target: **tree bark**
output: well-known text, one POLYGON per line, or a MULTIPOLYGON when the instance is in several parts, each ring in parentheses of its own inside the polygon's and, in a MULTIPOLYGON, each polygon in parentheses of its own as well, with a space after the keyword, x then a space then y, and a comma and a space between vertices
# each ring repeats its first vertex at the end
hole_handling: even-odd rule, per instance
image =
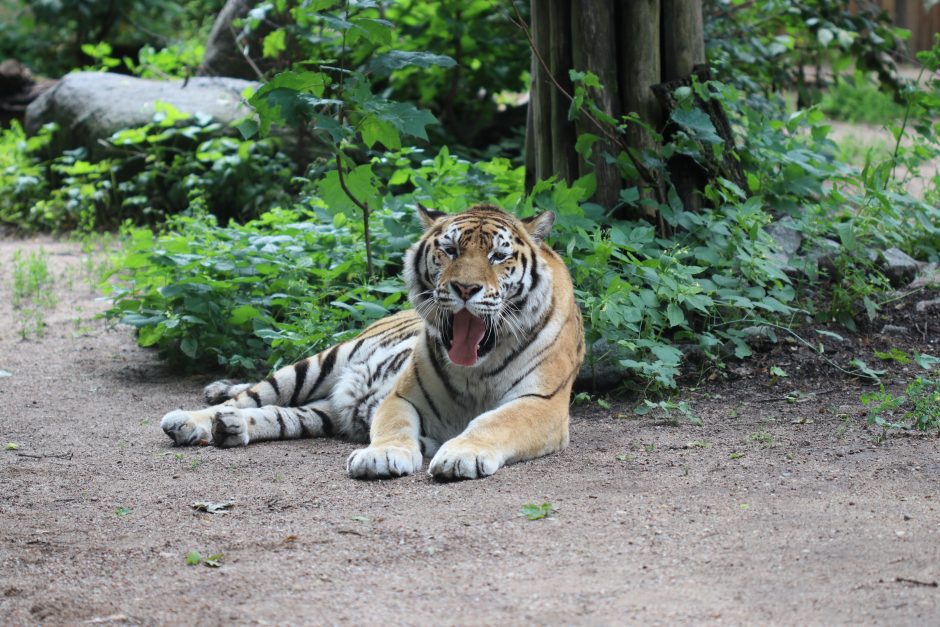
MULTIPOLYGON (((621 108, 625 113, 636 112, 644 122, 656 129, 661 128, 662 121, 659 105, 651 89, 653 85, 662 82, 660 28, 660 0, 632 0, 619 4, 617 21, 620 33, 624 34, 618 50, 618 64, 621 108)), ((656 145, 652 136, 644 129, 636 125, 631 125, 626 132, 627 145, 637 150, 652 148, 656 145)))
MULTIPOLYGON (((576 125, 567 120, 573 92, 568 70, 593 71, 605 88, 591 92, 592 101, 605 113, 619 120, 626 113, 636 112, 644 123, 659 133, 668 133, 667 118, 651 87, 691 76, 694 66, 705 61, 702 0, 530 0, 533 45, 532 75, 525 152, 527 189, 539 180, 553 176, 570 183, 576 177, 594 171, 598 185, 593 199, 609 211, 617 206, 623 182, 620 167, 608 163, 604 153, 617 155, 622 149, 582 113, 576 125), (600 136, 587 159, 578 157, 574 149, 578 135, 587 132, 600 136)), ((702 178, 692 165, 679 161, 670 162, 670 173, 688 209, 697 207, 702 178)), ((654 134, 635 124, 627 127, 623 139, 632 156, 657 147, 654 134)), ((647 172, 637 176, 656 179, 647 172)))
POLYGON ((562 90, 569 94, 573 92, 569 72, 572 67, 571 2, 567 0, 548 0, 550 49, 549 54, 550 71, 561 88, 550 90, 550 103, 552 154, 552 169, 555 176, 560 180, 572 182, 578 173, 577 155, 575 149, 576 137, 574 123, 567 118, 571 102, 562 90))
MULTIPOLYGON (((576 70, 590 71, 597 75, 605 88, 601 90, 591 89, 589 94, 602 111, 616 119, 620 119, 621 109, 617 94, 621 90, 618 85, 615 7, 615 3, 610 0, 574 0, 572 11, 573 62, 576 70)), ((576 124, 576 135, 591 133, 601 138, 593 146, 588 161, 579 156, 579 176, 594 172, 596 180, 596 191, 592 200, 606 209, 612 209, 618 202, 622 181, 616 164, 607 161, 604 154, 616 156, 619 148, 604 136, 594 123, 581 116, 576 124)))

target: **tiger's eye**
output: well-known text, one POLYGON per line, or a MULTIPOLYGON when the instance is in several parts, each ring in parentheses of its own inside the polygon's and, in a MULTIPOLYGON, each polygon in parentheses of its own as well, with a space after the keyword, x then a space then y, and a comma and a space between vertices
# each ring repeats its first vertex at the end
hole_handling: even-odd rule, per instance
POLYGON ((509 258, 509 254, 503 251, 494 251, 490 257, 491 262, 496 263, 501 263, 509 258))

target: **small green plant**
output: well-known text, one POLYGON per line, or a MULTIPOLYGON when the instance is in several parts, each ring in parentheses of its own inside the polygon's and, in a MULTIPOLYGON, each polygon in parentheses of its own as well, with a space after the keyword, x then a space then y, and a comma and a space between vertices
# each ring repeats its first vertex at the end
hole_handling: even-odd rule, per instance
POLYGON ((13 279, 11 303, 19 315, 21 338, 26 339, 32 335, 40 338, 44 333, 45 327, 44 312, 56 306, 57 300, 51 287, 52 277, 48 267, 48 256, 43 248, 25 255, 21 250, 14 251, 13 262, 13 279))
POLYGON ((750 434, 749 437, 750 440, 761 444, 765 448, 771 448, 775 446, 775 438, 771 433, 764 431, 758 431, 750 434))
POLYGON ((674 402, 674 401, 663 400, 656 402, 645 399, 643 403, 634 409, 634 413, 641 416, 648 415, 652 412, 661 414, 663 420, 671 424, 677 425, 683 422, 697 426, 702 426, 703 422, 694 412, 689 404, 685 401, 674 402))
POLYGON ((193 550, 187 554, 185 560, 187 565, 194 566, 201 564, 211 568, 217 568, 221 566, 224 555, 223 553, 216 553, 204 558, 199 551, 193 550))
POLYGON ((20 449, 20 445, 17 443, 11 442, 7 442, 5 445, 4 449, 7 450, 16 450, 20 449))
POLYGON ((895 429, 911 428, 923 431, 937 431, 940 435, 940 379, 931 380, 923 377, 918 377, 906 386, 903 394, 895 396, 885 390, 884 385, 880 385, 878 391, 861 395, 861 403, 868 408, 868 423, 882 428, 884 434, 895 429))
POLYGON ((545 518, 551 515, 555 510, 554 506, 549 502, 545 502, 540 505, 531 503, 524 504, 521 509, 521 513, 529 520, 532 521, 545 518))
POLYGON ((119 517, 123 517, 129 515, 132 511, 132 509, 128 507, 122 506, 115 509, 115 515, 119 517))
POLYGON ((820 105, 821 110, 833 118, 849 122, 882 125, 894 123, 904 117, 905 107, 894 100, 891 94, 879 88, 877 84, 862 73, 857 73, 853 76, 840 78, 823 96, 820 105))

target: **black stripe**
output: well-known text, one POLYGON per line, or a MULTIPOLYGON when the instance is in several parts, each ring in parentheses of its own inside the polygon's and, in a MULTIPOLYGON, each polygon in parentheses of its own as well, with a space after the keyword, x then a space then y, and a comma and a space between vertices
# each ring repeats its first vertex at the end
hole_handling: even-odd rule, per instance
MULTIPOLYGON (((531 367, 523 374, 513 381, 513 383, 507 388, 506 392, 508 392, 514 388, 518 384, 526 378, 542 365, 545 361, 552 356, 545 356, 531 367)), ((533 359, 546 352, 551 347, 551 343, 533 357, 533 359)))
MULTIPOLYGON (((381 380, 383 377, 385 372, 397 371, 400 366, 402 361, 412 352, 412 349, 408 348, 388 356, 388 357, 378 364, 374 373, 374 378, 381 380)), ((373 377, 370 375, 369 385, 371 386, 373 377)))
POLYGON ((532 251, 535 253, 532 258, 532 264, 530 268, 531 283, 529 287, 529 291, 534 291, 539 282, 538 265, 538 256, 536 251, 532 251))
POLYGON ((307 372, 309 368, 309 359, 306 359, 294 364, 295 378, 295 383, 293 392, 290 400, 289 405, 293 407, 298 405, 299 395, 306 379, 307 372))
POLYGON ((433 402, 424 385, 419 371, 417 362, 414 363, 414 373, 420 389, 428 405, 431 409, 438 421, 441 422, 441 417, 439 412, 433 402))
POLYGON ((262 404, 259 394, 252 389, 251 389, 246 392, 246 395, 252 399, 255 402, 256 406, 260 408, 262 404))
POLYGON ((275 412, 276 416, 279 426, 279 439, 285 439, 286 426, 285 421, 280 409, 276 407, 275 412))
POLYGON ((494 370, 484 373, 485 376, 490 377, 495 376, 501 372, 536 340, 551 319, 554 313, 554 303, 553 301, 545 314, 536 326, 531 331, 529 337, 494 370))
POLYGON ((402 395, 396 390, 394 393, 396 397, 397 397, 409 403, 415 410, 418 415, 419 419, 419 432, 420 436, 426 436, 425 424, 425 420, 423 415, 419 408, 409 399, 402 395))
POLYGON ((275 393, 277 399, 279 400, 280 392, 279 386, 274 375, 273 374, 266 379, 265 378, 265 382, 269 384, 273 389, 275 393))
POLYGON ((360 337, 347 357, 347 361, 349 361, 362 345, 367 338, 363 337, 360 337))
POLYGON ((439 345, 430 335, 429 330, 425 328, 425 342, 429 349, 432 364, 434 371, 438 378, 443 384, 448 394, 455 399, 459 396, 459 392, 456 390, 444 371, 438 355, 439 345))
POLYGON ((328 437, 333 435, 334 431, 334 426, 331 418, 327 413, 315 408, 311 408, 317 416, 321 419, 323 435, 328 437))
POLYGON ((552 398, 562 390, 576 374, 579 370, 580 366, 576 366, 572 372, 548 395, 535 393, 524 394, 512 399, 513 401, 528 397, 535 397, 547 400, 552 398))
POLYGON ((332 371, 336 363, 337 355, 340 345, 337 345, 330 349, 324 358, 322 364, 320 364, 320 371, 318 377, 310 391, 306 396, 307 401, 308 400, 314 397, 319 387, 324 380, 332 371))
POLYGON ((420 318, 414 317, 416 318, 409 318, 400 322, 392 324, 387 327, 379 329, 374 328, 385 321, 380 321, 371 327, 366 331, 374 331, 374 335, 369 337, 375 337, 381 335, 385 335, 392 332, 420 322, 420 318))

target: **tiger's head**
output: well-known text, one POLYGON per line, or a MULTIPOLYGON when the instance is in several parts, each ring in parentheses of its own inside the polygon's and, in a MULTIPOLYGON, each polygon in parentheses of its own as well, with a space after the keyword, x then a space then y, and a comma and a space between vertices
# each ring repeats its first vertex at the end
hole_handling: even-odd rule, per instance
POLYGON ((418 212, 426 228, 424 235, 407 253, 405 265, 405 276, 412 305, 425 320, 431 335, 443 346, 450 361, 460 366, 473 367, 500 342, 519 343, 540 317, 540 313, 551 299, 551 269, 539 257, 543 241, 549 233, 556 217, 549 211, 521 221, 492 205, 477 205, 460 214, 445 214, 418 206, 418 212))

